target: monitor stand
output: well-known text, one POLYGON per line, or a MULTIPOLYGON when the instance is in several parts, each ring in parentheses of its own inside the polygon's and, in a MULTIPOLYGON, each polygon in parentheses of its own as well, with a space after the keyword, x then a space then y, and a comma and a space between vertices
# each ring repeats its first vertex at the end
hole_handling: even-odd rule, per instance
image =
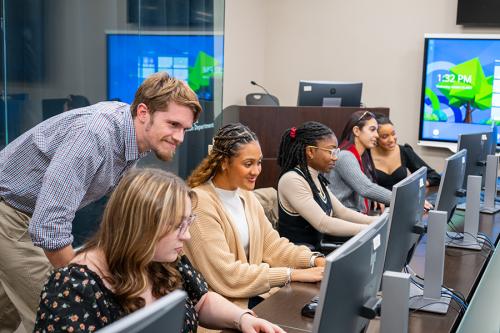
POLYGON ((324 97, 323 99, 322 106, 325 107, 340 107, 341 105, 342 98, 338 97, 324 97))
MULTIPOLYGON (((495 205, 495 200, 497 195, 498 157, 494 155, 488 155, 487 157, 485 179, 484 199, 480 199, 480 213, 493 214, 500 211, 500 206, 495 205)), ((456 206, 456 209, 461 210, 466 210, 466 203, 461 203, 456 206)))
POLYGON ((409 308, 410 274, 390 271, 386 271, 383 275, 383 283, 381 317, 380 323, 381 327, 380 332, 385 333, 408 332, 409 308))
POLYGON ((482 250, 483 241, 478 238, 480 210, 480 194, 482 177, 480 176, 469 175, 467 179, 466 206, 465 214, 464 231, 463 233, 457 232, 446 232, 447 239, 446 246, 451 247, 462 248, 476 250, 482 250))
POLYGON ((497 192, 497 186, 498 162, 498 157, 494 155, 487 155, 486 173, 485 186, 484 199, 484 203, 481 209, 481 213, 493 214, 500 211, 500 206, 495 205, 495 200, 497 192))
POLYGON ((423 288, 412 283, 410 287, 409 307, 412 309, 443 314, 447 313, 451 298, 442 296, 442 286, 444 270, 445 239, 445 235, 447 224, 447 212, 443 211, 430 211, 429 213, 425 262, 425 282, 422 280, 423 288))

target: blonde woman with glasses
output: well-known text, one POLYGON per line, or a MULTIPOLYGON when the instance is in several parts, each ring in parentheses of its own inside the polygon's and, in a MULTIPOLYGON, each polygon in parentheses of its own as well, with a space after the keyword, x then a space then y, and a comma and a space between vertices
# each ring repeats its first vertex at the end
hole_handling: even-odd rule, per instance
POLYGON ((153 169, 135 169, 124 176, 113 193, 106 207, 100 228, 95 237, 80 250, 68 266, 56 269, 46 283, 42 291, 34 332, 93 332, 149 304, 172 291, 181 288, 187 292, 186 309, 183 332, 196 332, 198 324, 211 328, 227 328, 238 329, 244 332, 285 332, 278 327, 264 320, 255 317, 250 310, 239 308, 214 292, 209 292, 205 280, 191 265, 188 259, 182 255, 183 243, 190 239, 189 227, 196 218, 192 213, 192 205, 196 205, 196 196, 181 179, 170 173, 153 169))
POLYGON ((279 210, 279 223, 278 227, 280 235, 289 239, 296 244, 304 244, 317 251, 321 250, 320 244, 325 234, 334 237, 325 237, 325 242, 338 242, 344 237, 353 236, 365 228, 375 219, 345 207, 331 192, 328 188, 328 182, 322 174, 332 171, 337 161, 340 150, 335 135, 331 129, 321 123, 309 121, 296 128, 287 129, 282 136, 279 152, 278 163, 281 168, 278 186, 279 210))
POLYGON ((373 162, 371 157, 370 150, 376 146, 378 137, 378 125, 374 114, 369 111, 362 111, 360 110, 353 113, 345 126, 340 139, 340 147, 339 160, 336 165, 336 168, 329 173, 330 188, 335 195, 345 206, 359 211, 363 213, 367 214, 377 205, 371 205, 370 201, 376 204, 380 204, 382 208, 390 203, 392 192, 376 184, 376 180, 373 162))

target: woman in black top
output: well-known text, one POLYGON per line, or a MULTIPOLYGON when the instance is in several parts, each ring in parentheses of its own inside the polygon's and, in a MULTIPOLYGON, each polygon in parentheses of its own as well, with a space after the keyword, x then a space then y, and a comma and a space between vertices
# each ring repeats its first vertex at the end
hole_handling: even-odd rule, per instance
POLYGON ((181 288, 187 291, 186 308, 183 332, 196 332, 199 323, 208 328, 225 328, 238 329, 244 332, 265 331, 283 333, 280 328, 264 320, 255 317, 250 310, 240 308, 213 292, 209 292, 205 280, 191 265, 188 259, 182 255, 183 242, 190 238, 189 227, 195 217, 192 213, 192 201, 196 201, 196 194, 188 188, 181 179, 168 172, 152 169, 134 169, 123 177, 108 201, 99 230, 96 235, 74 258, 68 266, 56 269, 49 278, 42 291, 34 332, 93 332, 151 303, 175 289, 181 288))
POLYGON ((411 173, 417 170, 423 166, 427 167, 427 186, 435 186, 439 185, 441 177, 438 173, 423 161, 414 151, 411 146, 407 144, 403 145, 398 145, 396 132, 392 123, 387 116, 377 115, 378 129, 379 137, 377 141, 378 145, 371 149, 371 153, 375 168, 376 181, 379 185, 391 190, 394 185, 408 176, 408 171, 411 173))

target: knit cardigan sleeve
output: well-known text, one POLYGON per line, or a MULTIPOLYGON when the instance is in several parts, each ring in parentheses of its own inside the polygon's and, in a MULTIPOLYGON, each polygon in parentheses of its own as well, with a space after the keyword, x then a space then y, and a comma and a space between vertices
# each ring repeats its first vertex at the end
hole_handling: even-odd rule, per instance
POLYGON ((198 203, 194 210, 197 218, 190 228, 191 239, 184 246, 186 254, 195 268, 199 270, 205 278, 211 289, 230 299, 239 299, 252 297, 269 291, 271 287, 282 286, 287 280, 287 267, 307 267, 312 254, 307 248, 293 245, 286 239, 280 238, 266 218, 262 207, 258 201, 251 192, 242 191, 246 217, 249 227, 249 258, 247 258, 236 228, 231 222, 212 186, 207 183, 194 189, 198 196, 198 203))

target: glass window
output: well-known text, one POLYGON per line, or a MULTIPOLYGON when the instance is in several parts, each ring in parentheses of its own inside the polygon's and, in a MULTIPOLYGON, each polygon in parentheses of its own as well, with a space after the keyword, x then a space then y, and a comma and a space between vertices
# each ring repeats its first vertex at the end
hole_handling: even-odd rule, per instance
MULTIPOLYGON (((173 161, 168 163, 160 162, 152 155, 139 163, 143 166, 153 166, 169 170, 185 179, 207 153, 207 147, 212 139, 214 128, 214 119, 218 117, 222 108, 223 38, 224 0, 0 0, 2 31, 0 47, 0 79, 2 90, 0 97, 0 150, 24 132, 41 122, 66 110, 112 99, 131 103, 136 89, 147 76, 155 72, 164 71, 187 82, 198 95, 204 111, 198 122, 186 136, 173 161)), ((74 225, 75 229, 89 230, 86 220, 99 221, 104 203, 104 201, 79 211, 74 225)))

